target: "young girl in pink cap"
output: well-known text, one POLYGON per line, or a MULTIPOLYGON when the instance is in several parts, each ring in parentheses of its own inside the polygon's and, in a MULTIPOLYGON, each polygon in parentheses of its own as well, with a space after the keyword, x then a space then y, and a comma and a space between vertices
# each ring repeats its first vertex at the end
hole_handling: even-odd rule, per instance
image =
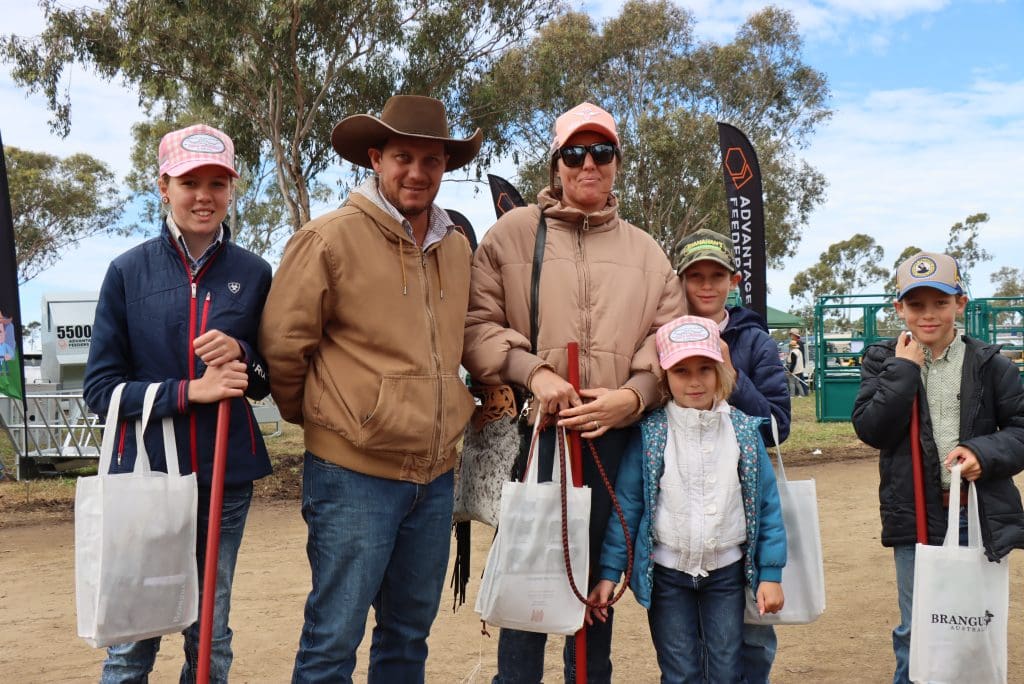
MULTIPOLYGON (((783 606, 782 571, 786 561, 786 538, 774 473, 758 428, 763 419, 748 416, 726 402, 735 385, 735 374, 723 361, 717 323, 697 316, 682 316, 657 329, 656 346, 672 399, 666 406, 650 413, 640 424, 639 437, 632 440, 624 455, 616 482, 616 493, 628 523, 633 544, 633 572, 630 585, 639 603, 648 609, 649 623, 663 681, 696 682, 705 681, 724 683, 741 681, 740 649, 747 586, 755 593, 759 612, 777 613, 783 606)), ((600 559, 600 581, 591 594, 590 599, 606 603, 627 566, 627 549, 621 525, 615 519, 608 524, 600 559)), ((587 619, 605 620, 605 610, 593 610, 587 619)))
MULTIPOLYGON (((237 175, 231 138, 218 129, 199 123, 164 135, 158 150, 158 187, 166 213, 159 234, 115 258, 107 270, 99 295, 84 383, 84 396, 91 410, 105 416, 115 387, 125 382, 119 413, 124 420, 117 435, 117 457, 110 472, 132 472, 138 451, 132 424, 140 418, 145 390, 152 383, 160 383, 145 441, 153 470, 166 471, 159 418, 173 417, 180 473, 196 472, 199 487, 197 553, 200 594, 204 593, 203 576, 218 403, 229 401, 230 416, 213 625, 210 682, 227 682, 232 656, 228 618, 234 570, 255 480, 272 472, 262 435, 246 397, 260 399, 270 393, 266 365, 256 346, 259 321, 271 281, 271 268, 263 259, 233 243, 225 220, 237 175)), ((161 643, 159 637, 109 647, 101 676, 102 683, 147 681, 161 643)), ((196 681, 199 625, 198 621, 184 631, 185 660, 181 673, 181 682, 196 681)))

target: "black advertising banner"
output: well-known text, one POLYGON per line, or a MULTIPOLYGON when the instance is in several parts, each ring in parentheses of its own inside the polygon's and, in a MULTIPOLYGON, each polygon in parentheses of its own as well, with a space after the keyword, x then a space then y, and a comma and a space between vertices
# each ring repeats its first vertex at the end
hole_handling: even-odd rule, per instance
POLYGON ((497 218, 502 216, 513 208, 526 206, 526 203, 513 185, 504 179, 495 175, 489 174, 487 175, 497 218))
POLYGON ((450 209, 445 209, 456 230, 461 233, 466 237, 470 244, 472 252, 476 249, 478 242, 473 226, 466 216, 456 210, 450 209))
POLYGON ((738 129, 728 124, 719 122, 718 127, 724 174, 731 237, 734 243, 734 261, 742 277, 739 286, 739 293, 744 306, 756 312, 767 321, 767 285, 764 213, 761 175, 755 151, 746 136, 738 129))
POLYGON ((22 353, 21 318, 18 285, 18 274, 14 235, 14 230, 6 166, 2 137, 0 137, 0 393, 14 398, 23 399, 24 377, 21 359, 22 353))

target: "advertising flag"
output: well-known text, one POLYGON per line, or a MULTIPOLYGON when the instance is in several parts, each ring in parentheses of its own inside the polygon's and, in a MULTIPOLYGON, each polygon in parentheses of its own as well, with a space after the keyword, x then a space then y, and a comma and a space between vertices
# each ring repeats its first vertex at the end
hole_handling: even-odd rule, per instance
POLYGON ((2 136, 0 136, 0 394, 23 400, 24 376, 22 364, 22 328, 18 284, 18 272, 12 211, 2 136))
POLYGON ((746 136, 738 129, 728 124, 719 122, 718 127, 723 164, 730 232, 734 245, 734 262, 742 277, 739 286, 739 293, 743 306, 755 311, 767 321, 767 289, 766 254, 763 197, 761 174, 755 151, 746 136))
POLYGON ((525 207, 526 203, 516 188, 510 183, 504 179, 495 175, 488 174, 488 178, 497 219, 512 209, 518 207, 525 207))

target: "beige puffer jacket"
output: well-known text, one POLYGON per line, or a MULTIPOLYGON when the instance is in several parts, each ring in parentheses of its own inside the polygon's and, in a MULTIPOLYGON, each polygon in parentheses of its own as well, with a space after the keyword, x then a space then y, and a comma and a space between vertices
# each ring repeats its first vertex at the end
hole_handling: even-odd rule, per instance
POLYGON ((537 366, 550 363, 561 377, 567 378, 567 342, 580 343, 580 375, 582 388, 617 388, 628 386, 637 390, 650 408, 661 399, 658 384, 661 374, 653 336, 657 328, 685 311, 680 281, 662 249, 649 234, 619 218, 614 195, 604 209, 589 215, 565 205, 546 188, 538 195, 538 204, 516 209, 502 216, 486 233, 474 257, 463 361, 475 381, 487 384, 512 383, 523 387, 537 366), (539 331, 536 355, 530 352, 530 286, 539 207, 545 213, 548 229, 539 293, 539 331))

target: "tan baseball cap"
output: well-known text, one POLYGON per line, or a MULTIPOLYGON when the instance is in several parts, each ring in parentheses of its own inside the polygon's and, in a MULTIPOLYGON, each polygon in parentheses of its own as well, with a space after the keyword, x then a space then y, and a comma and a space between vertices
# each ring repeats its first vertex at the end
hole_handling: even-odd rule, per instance
POLYGON ((897 300, 901 300, 909 291, 919 287, 932 287, 946 294, 959 295, 964 294, 962 278, 957 262, 953 257, 940 253, 922 251, 911 256, 897 267, 897 300))
POLYGON ((704 260, 711 260, 723 265, 733 274, 737 270, 733 260, 734 244, 730 237, 709 229, 702 228, 681 239, 678 245, 679 256, 676 266, 677 273, 681 275, 693 263, 704 260))

